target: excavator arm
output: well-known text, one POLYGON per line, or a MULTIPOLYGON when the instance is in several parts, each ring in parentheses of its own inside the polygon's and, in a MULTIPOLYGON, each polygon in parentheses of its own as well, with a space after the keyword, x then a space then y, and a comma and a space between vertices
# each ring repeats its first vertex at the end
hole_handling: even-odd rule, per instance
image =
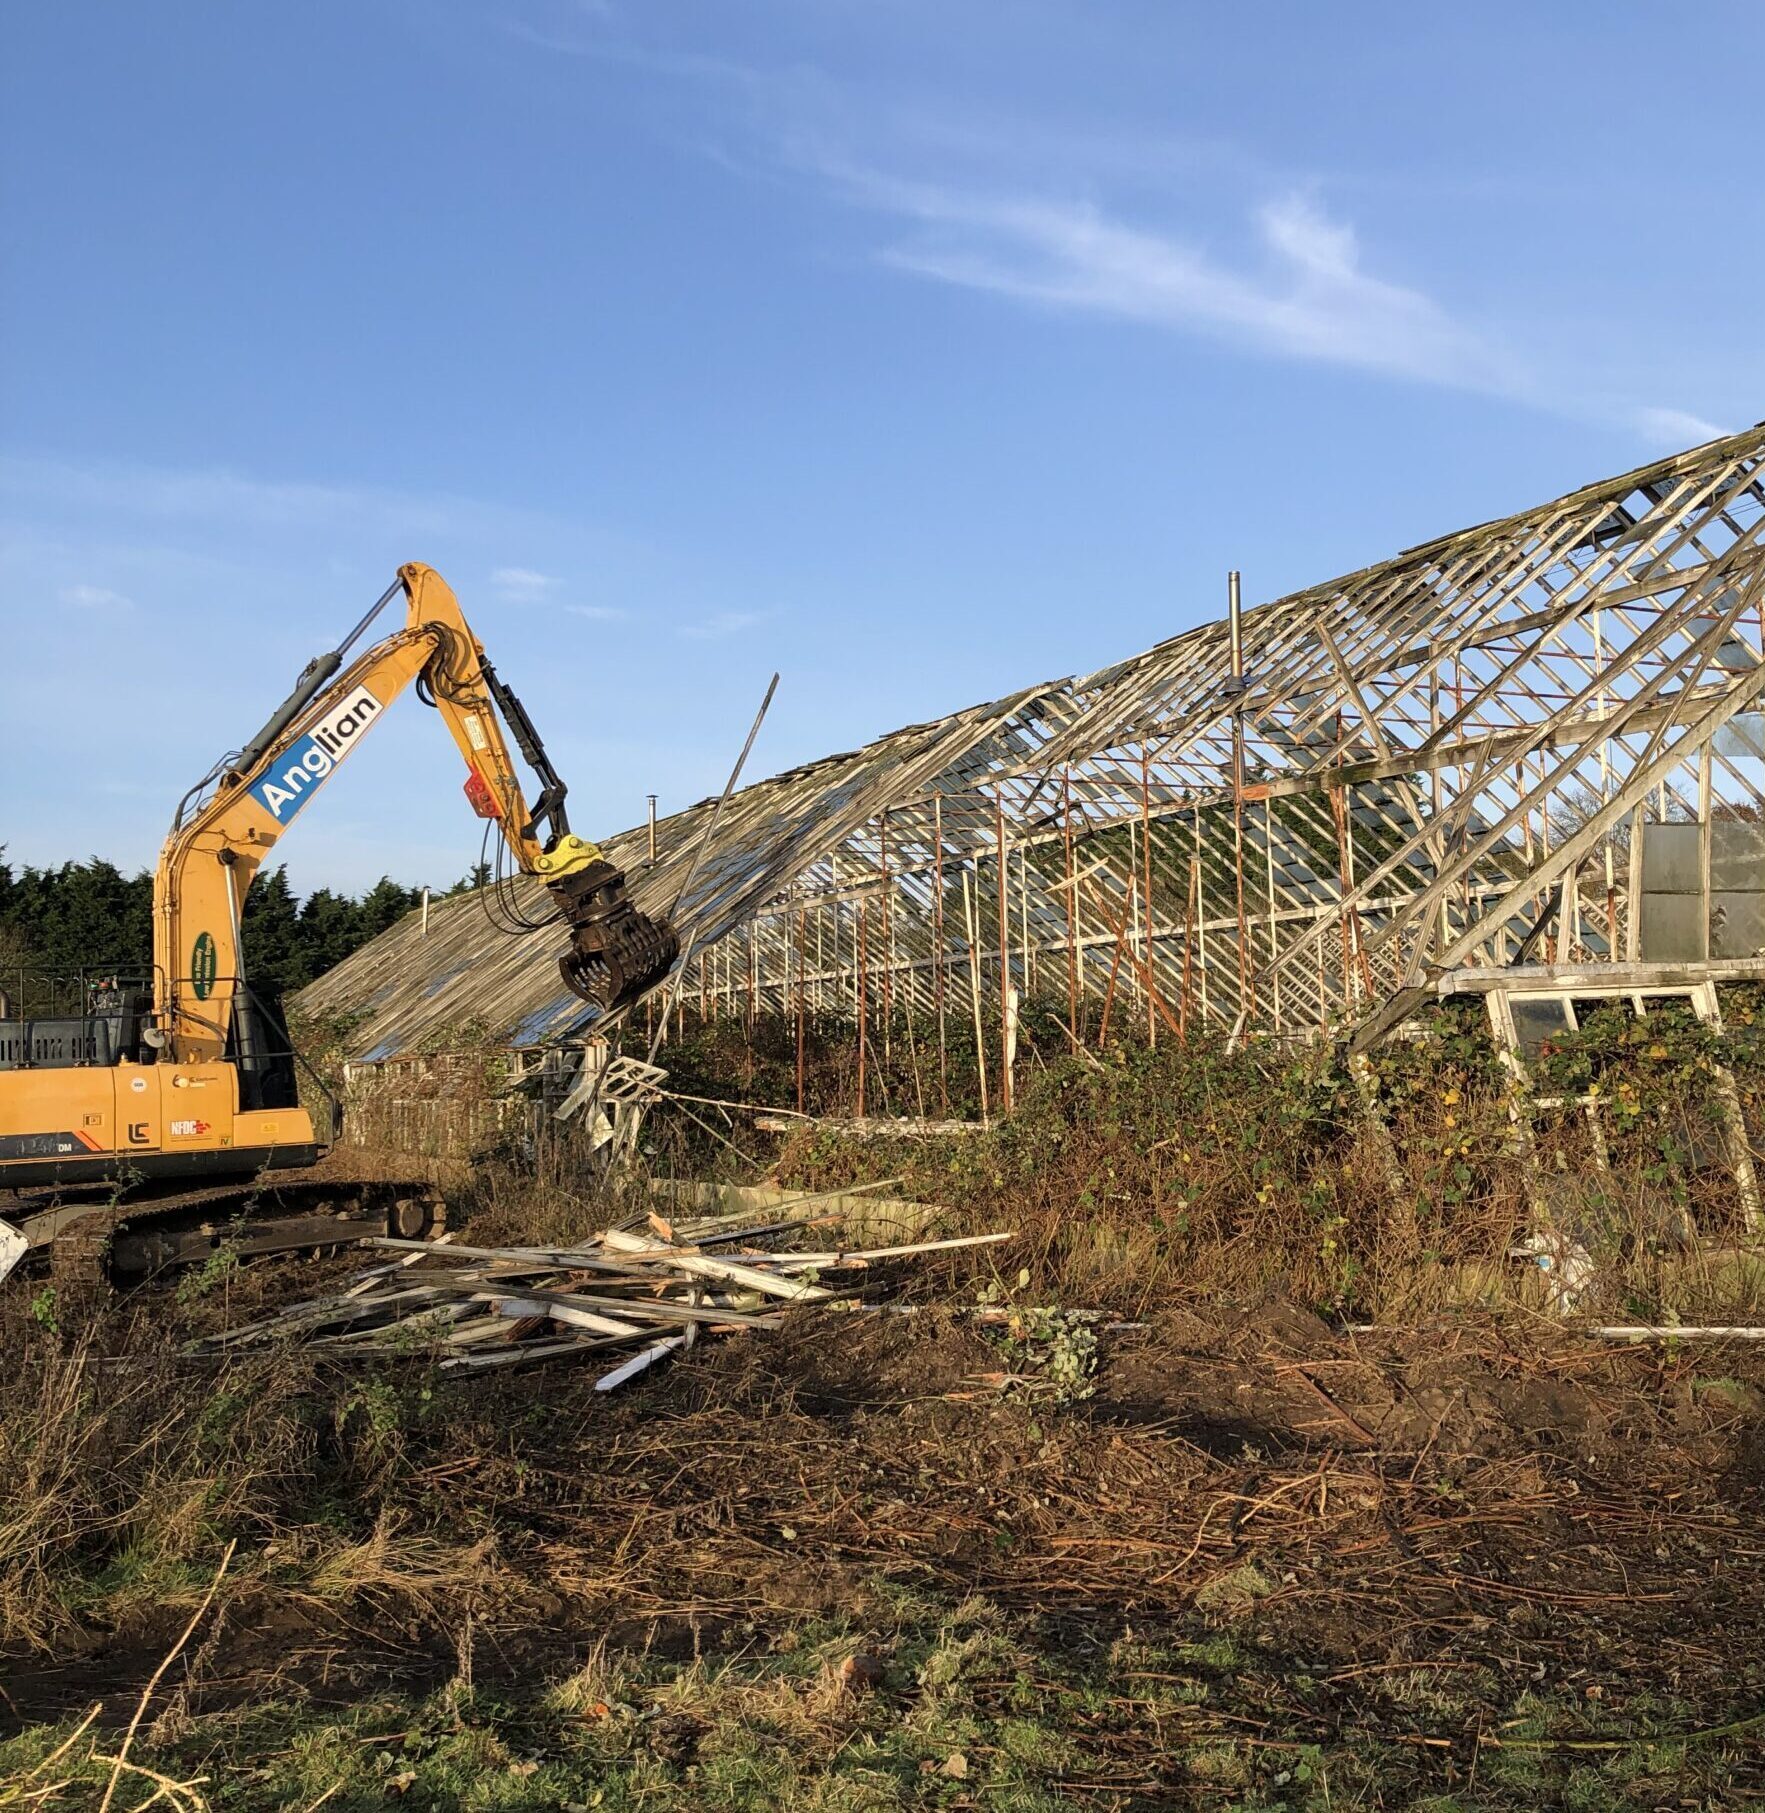
POLYGON ((559 967, 569 988, 605 1011, 617 1010, 662 979, 679 953, 675 932, 639 913, 626 896, 623 875, 596 846, 569 831, 565 791, 523 706, 495 673, 446 583, 430 568, 412 562, 339 649, 309 664, 290 696, 254 738, 184 801, 160 855, 154 893, 155 1019, 174 1060, 187 1063, 221 1059, 227 1047, 235 997, 245 975, 240 928, 244 901, 257 871, 293 819, 405 689, 414 684, 437 708, 467 763, 465 791, 477 814, 497 821, 520 870, 544 881, 571 939, 559 967), (346 659, 377 613, 403 592, 406 623, 354 658, 346 659), (504 723, 541 785, 529 807, 504 735, 504 723))

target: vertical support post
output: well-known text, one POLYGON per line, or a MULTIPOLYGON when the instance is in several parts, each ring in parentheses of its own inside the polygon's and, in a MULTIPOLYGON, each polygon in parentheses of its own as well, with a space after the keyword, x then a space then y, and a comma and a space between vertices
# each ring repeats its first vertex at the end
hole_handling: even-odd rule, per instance
POLYGON ((798 925, 798 969, 796 1047, 796 1107, 799 1114, 805 1113, 806 984, 806 910, 799 906, 798 925))
POLYGON ((941 817, 941 795, 934 797, 934 943, 935 947, 934 984, 938 1040, 940 1109, 944 1119, 949 1117, 947 1061, 946 1007, 945 1000, 947 956, 944 928, 944 845, 941 817))
MULTIPOLYGON (((1464 660, 1462 650, 1455 653, 1453 660, 1453 696, 1455 720, 1462 717, 1464 709, 1464 660)), ((1468 928, 1471 922, 1472 906, 1470 874, 1466 869, 1460 877, 1461 928, 1468 928)), ((1461 814, 1458 836, 1458 854, 1462 857, 1469 851, 1471 814, 1468 810, 1461 814)), ((1454 765, 1455 807, 1462 802, 1467 784, 1468 770, 1463 762, 1454 765)))
POLYGON ((430 898, 430 889, 426 886, 422 889, 421 900, 421 937, 426 939, 428 931, 430 898))
POLYGON ((1068 1029, 1072 1050, 1076 1053, 1082 1041, 1079 1019, 1079 990, 1076 879, 1076 871, 1071 816, 1071 771, 1069 763, 1063 773, 1063 804, 1062 817, 1065 861, 1065 880, 1064 897, 1066 916, 1069 1020, 1068 1029))
POLYGON ((857 919, 856 979, 857 985, 857 1059, 856 1116, 862 1121, 866 1114, 867 1010, 868 1000, 866 957, 867 931, 867 901, 860 899, 857 919))
POLYGON ((1028 844, 1018 850, 1020 947, 1025 972, 1024 993, 1033 999, 1035 988, 1035 965, 1036 947, 1031 937, 1029 907, 1029 869, 1028 844))
POLYGON ((1268 925, 1268 960, 1273 970, 1271 982, 1271 1008, 1274 1031, 1279 1034, 1282 1028, 1282 1015, 1279 968, 1273 968, 1277 954, 1277 915, 1274 873, 1274 846, 1272 798, 1265 797, 1265 860, 1268 925))
POLYGON ((1626 956, 1632 963, 1642 959, 1641 943, 1644 807, 1640 802, 1632 811, 1628 874, 1628 893, 1626 939, 1626 956))
POLYGON ((1000 1096, 1002 1112, 1009 1113, 1013 1104, 1012 1049, 1013 1041, 1012 978, 1009 945, 1009 879, 1008 850, 1002 791, 995 797, 998 874, 998 906, 1001 1032, 1001 1077, 1000 1096))
MULTIPOLYGON (((1441 728, 1439 664, 1435 646, 1431 644, 1429 682, 1429 727, 1431 739, 1437 736, 1441 728)), ((1430 821, 1436 828, 1441 821, 1443 780, 1441 767, 1436 763, 1428 772, 1430 821)), ((1437 935, 1441 949, 1450 941, 1450 911, 1446 892, 1442 891, 1438 906, 1437 935)), ((1447 859, 1445 842, 1436 829, 1429 844, 1435 879, 1443 873, 1447 859)))
POLYGON ((1238 1011, 1247 1017, 1254 1011, 1245 900, 1243 799, 1244 781, 1244 732, 1242 698, 1245 686, 1243 662, 1240 573, 1233 569, 1229 575, 1229 638, 1232 675, 1232 779, 1238 951, 1238 1011))
MULTIPOLYGON (((1536 859, 1530 809, 1522 819, 1522 857, 1527 870, 1531 871, 1536 865, 1536 859)), ((1527 791, 1528 779, 1525 762, 1523 760, 1515 766, 1513 783, 1516 800, 1522 798, 1527 791)), ((1536 911, 1541 915, 1548 911, 1549 894, 1547 890, 1537 898, 1536 911)), ((1551 960, 1551 949, 1547 933, 1539 953, 1547 963, 1551 960)))
POLYGON ((1149 744, 1142 742, 1142 795, 1141 800, 1144 912, 1145 934, 1142 953, 1145 964, 1147 1025, 1149 1046, 1155 1050, 1157 1042, 1157 1016, 1158 1008, 1155 964, 1155 932, 1150 802, 1150 765, 1149 744))
MULTIPOLYGON (((1351 868, 1345 831, 1346 810, 1343 789, 1339 783, 1329 786, 1333 825, 1337 840, 1339 897, 1338 921, 1342 978, 1342 999, 1345 1012, 1352 1012, 1356 998, 1352 970, 1349 919, 1347 903, 1351 888, 1351 868)), ((1342 715, 1339 710, 1335 716, 1336 767, 1342 766, 1342 715)))
POLYGON ((648 862, 652 867, 657 859, 657 794, 651 793, 646 795, 647 805, 648 845, 648 862))
MULTIPOLYGON (((1618 960, 1619 947, 1613 850, 1610 830, 1602 840, 1605 880, 1606 926, 1606 954, 1609 961, 1618 960)), ((1603 612, 1597 608, 1591 612, 1591 624, 1595 677, 1603 680, 1606 667, 1603 632, 1603 612)), ((1600 799, 1602 808, 1610 797, 1612 786, 1611 737, 1604 736, 1600 745, 1600 799)), ((1609 696, 1602 685, 1595 699, 1595 710, 1603 716, 1609 708, 1609 696)))
POLYGON ((1708 739, 1699 747, 1698 798, 1702 951, 1705 962, 1710 958, 1710 927, 1712 896, 1713 781, 1713 755, 1712 742, 1708 739))
POLYGON ((983 1126, 989 1124, 988 1087, 986 1053, 981 1006, 978 908, 971 894, 969 869, 965 866, 962 870, 964 922, 969 960, 970 988, 980 1100, 983 1126))
POLYGON ((1209 1009, 1209 980, 1206 945, 1206 911, 1201 816, 1201 808, 1197 803, 1194 813, 1194 854, 1192 865, 1195 887, 1195 920, 1200 1016, 1204 1028, 1209 1009))
MULTIPOLYGON (((1321 1038, 1327 1027, 1329 1018, 1325 950, 1327 940, 1321 934, 1315 943, 1317 1003, 1318 1007, 1316 1031, 1321 1038)), ((1327 917, 1327 906, 1320 906, 1315 910, 1319 917, 1327 917)))
POLYGON ((1129 931, 1124 953, 1127 957, 1128 987, 1144 1004, 1144 948, 1141 910, 1140 855, 1138 849, 1138 827, 1130 820, 1127 825, 1128 916, 1124 923, 1129 931))
MULTIPOLYGON (((1560 915, 1551 931, 1545 935, 1546 962, 1556 962, 1560 956, 1567 958, 1567 928, 1560 915)), ((1542 860, 1548 862, 1551 852, 1551 839, 1550 796, 1548 792, 1540 799, 1540 851, 1542 860)), ((1542 752, 1539 757, 1540 781, 1545 781, 1548 775, 1548 759, 1542 752)))
POLYGON ((884 962, 881 987, 881 1001, 883 1017, 883 1040, 885 1064, 891 1055, 892 985, 893 951, 892 918, 892 892, 888 864, 888 813, 885 807, 879 815, 879 857, 884 891, 881 905, 884 935, 884 962))
POLYGON ((1603 841, 1607 940, 1607 960, 1616 960, 1619 952, 1619 932, 1613 849, 1611 837, 1609 833, 1603 841))
POLYGON ((1179 1040, 1186 1045, 1195 966, 1194 961, 1200 887, 1200 858, 1192 856, 1190 860, 1188 884, 1185 891, 1185 919, 1183 975, 1179 1014, 1179 1040))

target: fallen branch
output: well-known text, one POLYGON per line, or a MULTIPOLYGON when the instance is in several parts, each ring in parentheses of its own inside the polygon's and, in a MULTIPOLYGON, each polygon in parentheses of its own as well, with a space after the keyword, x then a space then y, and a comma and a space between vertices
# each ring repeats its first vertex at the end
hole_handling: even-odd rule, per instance
POLYGON ((130 1767, 127 1759, 141 1721, 160 1682, 195 1631, 211 1605, 237 1546, 236 1540, 228 1544, 206 1594, 180 1636, 160 1664, 144 1689, 117 1756, 113 1760, 112 1771, 98 1813, 108 1813, 123 1772, 130 1767))

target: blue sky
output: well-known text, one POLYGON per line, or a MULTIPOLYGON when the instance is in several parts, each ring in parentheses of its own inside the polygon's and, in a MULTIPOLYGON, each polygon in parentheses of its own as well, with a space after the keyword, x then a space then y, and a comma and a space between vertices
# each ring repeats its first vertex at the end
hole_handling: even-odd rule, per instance
MULTIPOLYGON (((751 772, 767 772, 1041 679, 1095 667, 1221 612, 1228 566, 1256 602, 1765 416, 1756 319, 1762 243, 1750 167, 1765 16, 1746 4, 1702 4, 1696 30, 1664 30, 1657 5, 1182 4, 1177 0, 236 0, 83 0, 6 9, 0 24, 0 837, 13 861, 151 860, 176 796, 257 723, 409 558, 438 566, 552 745, 582 832, 610 831, 716 791, 774 667, 784 678, 751 772)), ((479 848, 441 727, 410 698, 280 846, 297 887, 456 879, 479 848)))

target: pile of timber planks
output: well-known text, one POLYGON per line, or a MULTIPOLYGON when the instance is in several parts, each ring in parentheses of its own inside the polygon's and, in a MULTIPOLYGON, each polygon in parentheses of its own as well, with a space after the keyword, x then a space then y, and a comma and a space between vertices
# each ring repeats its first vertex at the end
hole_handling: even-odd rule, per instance
POLYGON ((337 1291, 196 1342, 190 1351, 213 1357, 290 1340, 329 1354, 354 1358, 429 1357, 444 1371, 475 1372, 629 1348, 639 1349, 596 1381, 596 1390, 610 1391, 703 1336, 773 1327, 792 1306, 854 1299, 864 1294, 871 1268, 879 1262, 1008 1240, 1009 1232, 866 1249, 779 1250, 777 1237, 838 1222, 828 1215, 757 1225, 727 1216, 675 1224, 651 1214, 645 1228, 609 1228, 572 1247, 493 1247, 377 1237, 368 1244, 397 1254, 356 1273, 337 1291))

